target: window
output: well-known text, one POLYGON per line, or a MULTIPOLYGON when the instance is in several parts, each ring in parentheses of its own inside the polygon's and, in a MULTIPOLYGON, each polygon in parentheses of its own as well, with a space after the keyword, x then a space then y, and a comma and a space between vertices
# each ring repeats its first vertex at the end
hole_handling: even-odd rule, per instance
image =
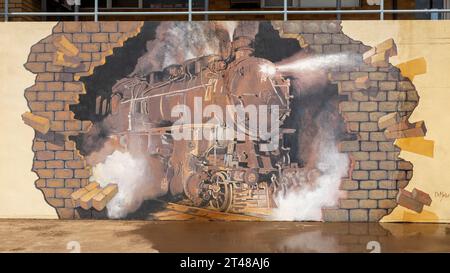
MULTIPOLYGON (((334 8, 338 5, 336 0, 288 0, 288 7, 311 8, 334 8)), ((264 7, 284 7, 284 0, 262 0, 260 4, 264 7)), ((341 0, 341 6, 345 8, 354 7, 360 7, 360 0, 341 0)))
POLYGON ((260 8, 261 6, 261 1, 259 0, 231 0, 230 2, 231 8, 260 8))
MULTIPOLYGON (((283 7, 284 5, 284 1, 282 0, 263 0, 261 4, 264 7, 283 7)), ((288 7, 293 7, 298 5, 294 5, 296 1, 297 2, 299 1, 292 0, 288 0, 287 3, 288 7)))

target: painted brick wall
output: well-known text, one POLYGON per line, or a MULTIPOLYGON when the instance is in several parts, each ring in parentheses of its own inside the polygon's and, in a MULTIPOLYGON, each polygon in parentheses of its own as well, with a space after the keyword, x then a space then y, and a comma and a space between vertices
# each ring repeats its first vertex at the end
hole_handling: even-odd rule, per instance
MULTIPOLYGON (((347 194, 346 199, 341 199, 337 207, 324 209, 323 215, 324 221, 377 221, 392 211, 397 204, 395 199, 399 189, 404 188, 412 177, 412 164, 399 158, 400 149, 394 145, 394 140, 385 139, 384 130, 379 129, 378 124, 379 118, 387 114, 397 112, 402 116, 410 116, 417 104, 419 99, 418 94, 410 80, 402 76, 398 68, 390 65, 386 68, 364 64, 347 68, 342 68, 329 71, 329 78, 331 82, 337 84, 341 95, 347 95, 348 100, 340 103, 340 112, 347 125, 348 132, 356 135, 358 139, 354 141, 347 141, 340 143, 340 151, 348 153, 352 162, 351 172, 348 177, 342 181, 341 187, 347 194), (355 87, 355 80, 361 77, 368 77, 370 81, 370 87, 366 90, 362 90, 355 87)), ((305 21, 303 22, 273 22, 274 27, 279 30, 282 36, 291 38, 295 37, 299 40, 302 47, 317 53, 329 54, 343 52, 350 52, 361 55, 371 48, 358 41, 353 40, 344 34, 338 21, 305 21)))

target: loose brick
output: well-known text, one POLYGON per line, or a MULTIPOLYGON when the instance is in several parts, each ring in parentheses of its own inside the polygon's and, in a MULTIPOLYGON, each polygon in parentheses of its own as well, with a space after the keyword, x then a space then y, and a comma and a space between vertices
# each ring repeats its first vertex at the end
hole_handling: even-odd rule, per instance
POLYGON ((416 200, 425 205, 430 206, 432 202, 430 195, 422 191, 417 189, 418 188, 414 188, 412 192, 412 197, 416 200))
POLYGON ((412 210, 418 213, 422 212, 423 208, 423 203, 421 203, 413 198, 411 193, 403 189, 400 189, 398 194, 396 200, 399 205, 412 210))

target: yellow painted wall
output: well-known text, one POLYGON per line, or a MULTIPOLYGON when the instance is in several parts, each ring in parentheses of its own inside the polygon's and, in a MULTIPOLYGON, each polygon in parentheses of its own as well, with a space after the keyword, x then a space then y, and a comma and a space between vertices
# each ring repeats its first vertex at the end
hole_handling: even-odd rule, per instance
POLYGON ((419 214, 399 206, 389 215, 382 219, 387 222, 400 221, 407 221, 450 222, 450 198, 438 198, 434 196, 440 192, 450 194, 450 176, 448 172, 450 168, 450 34, 450 21, 376 21, 365 24, 355 21, 343 22, 343 30, 345 34, 368 45, 373 46, 389 38, 394 38, 398 48, 398 56, 391 58, 391 63, 395 65, 421 57, 425 58, 427 65, 427 73, 414 77, 413 82, 420 96, 419 104, 410 118, 411 122, 425 120, 428 131, 425 139, 434 140, 434 157, 432 158, 408 152, 402 151, 400 157, 412 162, 414 166, 414 175, 406 189, 411 190, 415 187, 429 193, 433 201, 430 207, 425 206, 423 212, 419 214))
POLYGON ((32 128, 24 124, 21 119, 21 114, 29 110, 24 97, 24 90, 34 84, 35 75, 25 70, 23 65, 27 60, 31 46, 43 38, 49 35, 55 23, 0 23, 0 84, 0 123, 1 127, 0 138, 0 218, 57 218, 56 211, 45 202, 43 195, 34 185, 37 176, 31 171, 34 154, 31 149, 34 132, 32 128))

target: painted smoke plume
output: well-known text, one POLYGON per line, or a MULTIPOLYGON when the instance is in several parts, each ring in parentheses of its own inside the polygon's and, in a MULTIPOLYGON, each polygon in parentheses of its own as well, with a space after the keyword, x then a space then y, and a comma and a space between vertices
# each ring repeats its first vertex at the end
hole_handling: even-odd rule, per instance
POLYGON ((328 83, 328 72, 332 69, 353 67, 361 63, 361 57, 357 55, 348 53, 340 53, 324 55, 311 55, 302 51, 295 55, 279 62, 276 65, 276 69, 284 75, 292 78, 291 82, 294 88, 298 92, 302 92, 302 95, 309 92, 315 92, 316 89, 325 87, 328 83))
MULTIPOLYGON (((276 196, 278 206, 274 211, 273 218, 277 220, 317 221, 322 220, 322 207, 329 207, 337 205, 338 201, 342 194, 339 189, 342 177, 346 176, 349 164, 349 160, 347 155, 338 152, 336 144, 333 138, 329 139, 323 135, 318 142, 319 146, 318 153, 318 160, 315 167, 320 171, 320 175, 312 184, 308 184, 297 190, 290 191, 283 195, 276 196)), ((303 179, 300 177, 294 177, 294 179, 303 179)))
POLYGON ((246 35, 254 38, 258 30, 259 23, 255 22, 194 22, 187 24, 183 22, 163 22, 157 27, 155 39, 147 43, 147 53, 139 59, 133 74, 144 76, 153 71, 159 71, 170 65, 182 63, 190 59, 212 54, 227 54, 234 35, 246 35))
POLYGON ((107 205, 108 217, 116 219, 125 217, 130 213, 135 212, 142 204, 146 200, 153 199, 165 194, 165 191, 160 186, 159 178, 163 169, 158 159, 132 150, 126 151, 119 148, 114 141, 108 141, 101 150, 92 154, 87 158, 88 162, 94 165, 92 175, 90 180, 99 182, 102 187, 112 183, 118 184, 118 193, 107 205))

